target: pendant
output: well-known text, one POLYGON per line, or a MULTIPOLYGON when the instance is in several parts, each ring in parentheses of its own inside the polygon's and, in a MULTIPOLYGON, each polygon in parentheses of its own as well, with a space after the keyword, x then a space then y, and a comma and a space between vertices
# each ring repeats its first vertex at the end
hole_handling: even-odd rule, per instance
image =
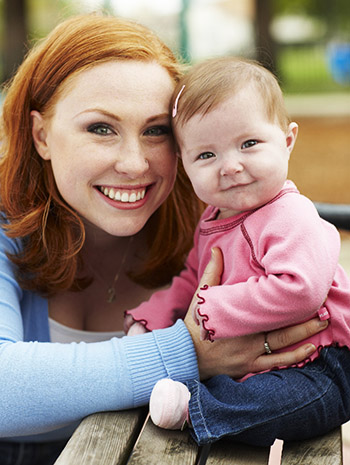
POLYGON ((108 289, 108 294, 107 303, 112 303, 116 298, 116 294, 115 289, 116 288, 112 287, 108 289))

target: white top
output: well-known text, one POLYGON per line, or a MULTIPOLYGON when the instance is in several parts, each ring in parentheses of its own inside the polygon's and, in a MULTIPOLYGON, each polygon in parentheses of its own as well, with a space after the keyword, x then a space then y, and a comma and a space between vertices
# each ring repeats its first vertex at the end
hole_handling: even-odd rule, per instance
POLYGON ((81 342, 83 341, 88 343, 105 341, 115 337, 121 338, 125 335, 124 331, 104 332, 86 331, 74 329, 66 326, 50 318, 49 319, 49 327, 51 342, 67 343, 76 342, 81 342))

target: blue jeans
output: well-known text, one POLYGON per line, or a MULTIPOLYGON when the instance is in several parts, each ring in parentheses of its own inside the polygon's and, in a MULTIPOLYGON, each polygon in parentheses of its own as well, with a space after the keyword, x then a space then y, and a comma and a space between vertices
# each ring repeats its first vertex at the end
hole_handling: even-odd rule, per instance
POLYGON ((217 376, 202 384, 194 380, 187 383, 191 393, 189 412, 193 428, 192 435, 199 444, 210 443, 227 436, 232 440, 260 446, 271 446, 276 438, 288 441, 299 440, 322 435, 349 420, 350 416, 350 351, 346 348, 326 348, 321 351, 320 357, 301 368, 294 367, 255 375, 242 382, 237 382, 227 376, 217 376))
POLYGON ((40 443, 34 443, 2 441, 0 439, 0 465, 53 465, 64 447, 67 441, 60 441, 40 443))

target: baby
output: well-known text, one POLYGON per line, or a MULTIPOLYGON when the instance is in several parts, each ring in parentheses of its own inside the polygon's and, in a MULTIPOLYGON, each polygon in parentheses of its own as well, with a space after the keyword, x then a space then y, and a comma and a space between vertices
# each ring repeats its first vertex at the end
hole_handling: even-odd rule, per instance
MULTIPOLYGON (((177 86, 172 103, 173 127, 179 155, 198 197, 208 205, 198 225, 192 249, 182 273, 174 279, 170 288, 154 294, 149 301, 126 313, 125 325, 130 334, 172 325, 179 318, 184 318, 213 247, 220 247, 225 261, 220 286, 201 287, 193 317, 200 326, 201 338, 212 340, 268 331, 305 321, 315 316, 329 320, 328 328, 309 339, 319 349, 313 357, 297 367, 274 370, 238 381, 225 376, 218 376, 203 384, 192 380, 185 385, 168 379, 158 382, 153 391, 150 403, 151 416, 155 424, 167 428, 180 429, 186 421, 192 425, 194 438, 201 444, 229 435, 238 440, 260 445, 271 445, 276 437, 288 440, 323 434, 347 420, 350 408, 346 410, 339 395, 335 396, 336 386, 334 371, 349 373, 350 317, 350 283, 345 273, 338 263, 340 244, 339 234, 333 226, 320 218, 312 202, 300 194, 294 184, 287 179, 288 162, 297 137, 298 125, 288 119, 281 90, 275 77, 258 63, 244 59, 228 57, 210 60, 193 67, 177 86), (322 414, 327 409, 327 422, 322 414)), ((266 353, 271 353, 267 339, 265 345, 266 353)))

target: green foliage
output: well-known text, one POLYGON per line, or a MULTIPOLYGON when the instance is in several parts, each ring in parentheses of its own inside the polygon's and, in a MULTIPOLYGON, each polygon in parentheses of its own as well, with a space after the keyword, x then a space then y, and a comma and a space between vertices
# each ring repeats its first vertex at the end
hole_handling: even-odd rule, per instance
POLYGON ((328 24, 331 34, 335 34, 335 31, 345 34, 350 34, 350 4, 349 0, 271 0, 272 6, 273 16, 286 15, 294 15, 311 16, 323 20, 328 24))
POLYGON ((278 73, 282 88, 285 93, 303 93, 307 94, 312 93, 350 92, 350 83, 346 85, 337 84, 332 77, 328 64, 325 46, 319 45, 317 46, 308 46, 296 47, 290 46, 281 48, 278 54, 278 73))

